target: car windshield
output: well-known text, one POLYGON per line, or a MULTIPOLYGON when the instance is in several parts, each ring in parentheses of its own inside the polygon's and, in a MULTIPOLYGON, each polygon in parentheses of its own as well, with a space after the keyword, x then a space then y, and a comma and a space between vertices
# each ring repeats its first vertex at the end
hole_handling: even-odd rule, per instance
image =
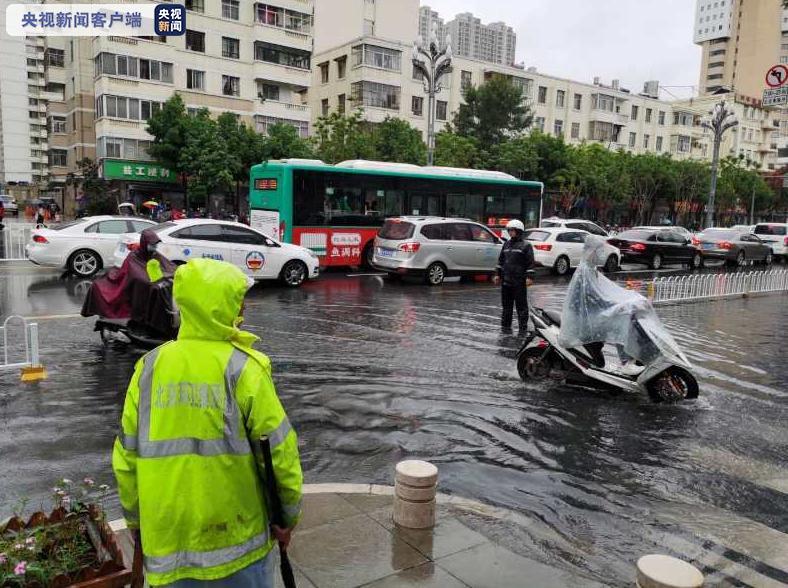
POLYGON ((622 233, 617 236, 618 238, 626 240, 640 240, 644 241, 649 240, 653 233, 653 231, 649 230, 630 230, 622 233))
POLYGON ((525 239, 529 241, 541 242, 545 241, 549 238, 550 234, 549 232, 536 230, 529 230, 524 235, 525 239))
POLYGON ((755 234, 760 235, 777 235, 782 236, 786 235, 786 225, 758 225, 755 229, 755 234))
POLYGON ((172 227, 176 226, 176 223, 170 222, 165 222, 163 223, 149 227, 145 227, 152 229, 154 232, 159 233, 168 229, 172 227))
POLYGON ((379 233, 379 236, 384 239, 391 240, 403 240, 411 238, 414 234, 415 226, 414 224, 396 219, 391 220, 387 220, 379 233))
POLYGON ((738 236, 739 232, 734 230, 728 229, 708 229, 699 235, 700 238, 717 239, 734 239, 738 236))
POLYGON ((80 219, 80 220, 63 223, 47 227, 48 229, 52 230, 57 231, 65 229, 84 223, 84 219, 80 219))

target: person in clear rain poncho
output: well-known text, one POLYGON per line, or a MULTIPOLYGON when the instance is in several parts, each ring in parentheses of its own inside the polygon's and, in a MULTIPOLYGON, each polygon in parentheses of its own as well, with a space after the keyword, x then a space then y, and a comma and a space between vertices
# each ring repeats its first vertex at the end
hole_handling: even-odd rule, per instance
POLYGON ((643 370, 633 360, 647 363, 658 351, 638 323, 643 320, 656 322, 660 331, 664 331, 649 301, 638 293, 622 288, 601 274, 598 267, 604 263, 607 253, 604 249, 605 240, 599 236, 587 235, 585 242, 583 259, 570 282, 562 312, 562 324, 558 342, 565 348, 585 347, 600 368, 605 362, 601 349, 604 343, 616 345, 622 365, 618 371, 633 374, 643 370))

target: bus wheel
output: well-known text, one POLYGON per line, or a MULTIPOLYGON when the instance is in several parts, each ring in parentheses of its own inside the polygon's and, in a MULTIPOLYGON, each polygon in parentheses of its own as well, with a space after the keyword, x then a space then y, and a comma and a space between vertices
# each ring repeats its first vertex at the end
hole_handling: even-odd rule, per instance
POLYGON ((362 265, 365 269, 373 269, 373 264, 374 250, 373 241, 370 241, 366 246, 363 251, 361 259, 362 265))

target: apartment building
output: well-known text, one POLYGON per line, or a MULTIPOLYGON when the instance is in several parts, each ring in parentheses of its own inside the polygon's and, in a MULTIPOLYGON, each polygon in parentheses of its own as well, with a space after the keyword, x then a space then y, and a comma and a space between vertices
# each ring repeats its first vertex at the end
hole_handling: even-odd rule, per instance
POLYGON ((458 56, 476 60, 505 65, 511 65, 515 63, 516 35, 513 29, 502 22, 496 22, 485 25, 471 13, 461 13, 445 24, 445 32, 451 36, 453 53, 458 56))
POLYGON ((5 34, 6 7, 12 2, 3 0, 0 5, 0 61, 3 65, 0 69, 0 192, 8 192, 20 200, 35 198, 49 173, 47 154, 48 146, 48 134, 46 120, 47 101, 55 95, 48 91, 45 73, 48 56, 57 65, 56 55, 46 53, 43 37, 13 37, 5 34))
MULTIPOLYGON (((147 121, 175 91, 182 96, 190 112, 206 107, 214 115, 231 112, 263 134, 276 122, 293 124, 304 137, 308 136, 311 116, 306 98, 312 75, 313 0, 277 0, 273 3, 254 3, 237 0, 187 0, 187 32, 182 37, 47 37, 47 54, 62 56, 62 67, 47 67, 47 82, 64 88, 61 100, 50 100, 47 113, 51 135, 49 154, 51 178, 62 185, 67 174, 77 171, 77 162, 84 157, 99 160, 104 178, 115 180, 120 198, 140 202, 151 197, 178 202, 181 192, 174 174, 149 160, 148 149, 151 139, 146 131, 147 121)), ((66 201, 71 203, 81 195, 73 192, 66 201)))
POLYGON ((446 34, 446 27, 444 21, 436 11, 432 10, 430 6, 422 5, 419 9, 419 37, 425 41, 429 40, 434 29, 442 43, 445 38, 446 34))
POLYGON ((700 95, 713 93, 721 88, 731 89, 737 93, 754 98, 759 98, 764 88, 764 77, 768 68, 778 62, 780 56, 783 15, 782 0, 697 0, 694 28, 694 41, 703 49, 699 86, 700 95))

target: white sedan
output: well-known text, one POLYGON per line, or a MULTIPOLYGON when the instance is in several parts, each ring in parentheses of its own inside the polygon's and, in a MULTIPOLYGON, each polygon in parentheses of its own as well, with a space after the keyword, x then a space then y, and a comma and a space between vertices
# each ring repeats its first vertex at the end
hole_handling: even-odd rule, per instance
POLYGON ((26 246, 27 257, 32 263, 43 266, 65 269, 80 277, 90 277, 105 267, 112 267, 113 257, 120 235, 132 232, 140 232, 157 224, 142 218, 107 216, 84 217, 73 222, 32 230, 30 242, 26 246))
MULTIPOLYGON (((200 219, 184 219, 160 224, 154 229, 162 241, 156 251, 177 264, 196 258, 209 258, 232 263, 255 280, 272 280, 281 279, 287 286, 296 287, 308 279, 318 278, 319 272, 319 258, 310 250, 300 246, 279 242, 248 226, 235 222, 200 219)), ((139 247, 140 234, 130 234, 120 237, 115 254, 115 265, 120 267, 130 251, 139 247)))
MULTIPOLYGON (((590 234, 586 231, 563 228, 545 228, 530 229, 525 232, 524 238, 532 244, 536 265, 551 268, 558 275, 564 275, 581 263, 585 239, 590 234)), ((615 271, 620 267, 621 253, 617 248, 605 242, 605 260, 602 266, 607 273, 615 271)))

